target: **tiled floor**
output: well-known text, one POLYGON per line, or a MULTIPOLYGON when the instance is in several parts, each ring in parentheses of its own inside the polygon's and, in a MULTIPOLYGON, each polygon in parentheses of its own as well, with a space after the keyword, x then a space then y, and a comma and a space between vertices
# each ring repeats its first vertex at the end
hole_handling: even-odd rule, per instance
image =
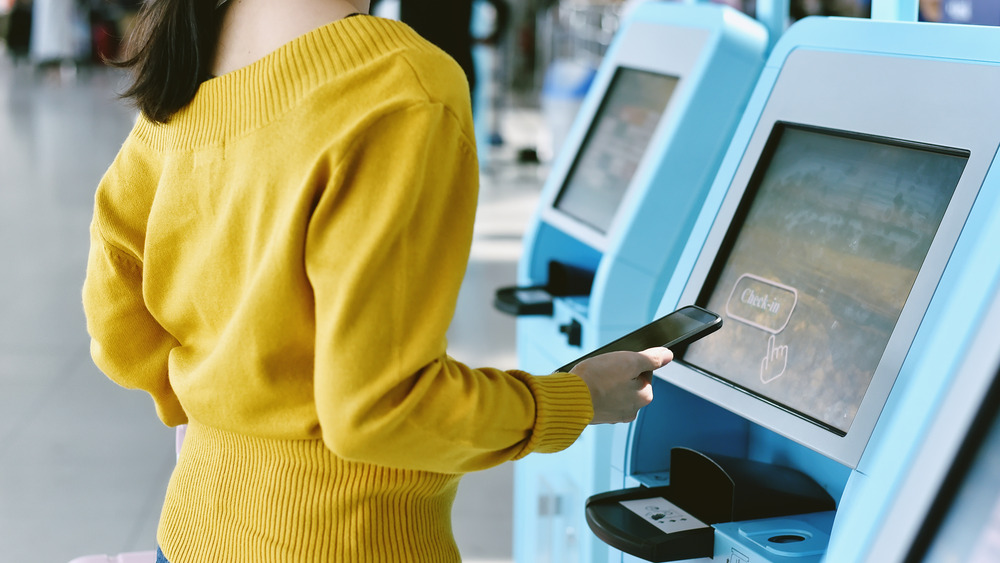
MULTIPOLYGON (((80 301, 93 189, 130 128, 134 113, 113 98, 120 76, 105 69, 52 69, 42 73, 28 66, 15 67, 0 52, 0 563, 62 563, 80 555, 152 549, 161 497, 173 462, 173 433, 158 422, 146 395, 121 389, 106 380, 91 363, 80 301)), ((493 290, 502 283, 513 283, 521 233, 536 200, 543 169, 513 165, 501 155, 485 166, 476 242, 452 331, 450 354, 470 364, 515 367, 513 320, 491 309, 493 290)), ((511 552, 511 469, 509 465, 466 477, 461 487, 454 515, 456 535, 466 561, 509 561, 511 552)), ((529 111, 514 122, 512 138, 533 128, 529 111)))

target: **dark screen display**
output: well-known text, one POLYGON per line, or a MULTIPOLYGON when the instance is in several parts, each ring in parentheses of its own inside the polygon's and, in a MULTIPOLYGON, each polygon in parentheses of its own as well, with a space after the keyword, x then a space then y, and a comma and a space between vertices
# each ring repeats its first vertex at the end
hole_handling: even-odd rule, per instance
POLYGON ((690 345, 682 360, 717 378, 843 435, 850 428, 967 162, 968 152, 826 130, 778 123, 770 137, 697 303, 723 315, 728 327, 720 336, 690 345))
POLYGON ((605 234, 609 229, 615 214, 678 81, 677 77, 626 68, 618 68, 573 163, 553 207, 605 234))

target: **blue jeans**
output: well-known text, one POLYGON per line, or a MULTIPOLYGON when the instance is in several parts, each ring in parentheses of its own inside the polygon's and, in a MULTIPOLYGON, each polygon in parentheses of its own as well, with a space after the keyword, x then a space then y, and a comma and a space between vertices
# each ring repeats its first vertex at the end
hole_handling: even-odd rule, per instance
POLYGON ((157 547, 156 556, 156 563, 169 563, 169 562, 159 547, 157 547))

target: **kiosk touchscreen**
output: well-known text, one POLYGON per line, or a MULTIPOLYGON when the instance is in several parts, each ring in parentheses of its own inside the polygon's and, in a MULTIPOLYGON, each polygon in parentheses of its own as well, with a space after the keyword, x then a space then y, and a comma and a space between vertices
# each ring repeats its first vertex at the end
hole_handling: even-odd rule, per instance
MULTIPOLYGON (((717 338, 693 344, 677 362, 726 397, 732 410, 775 427, 846 465, 856 465, 872 428, 870 411, 876 416, 882 405, 872 406, 855 428, 863 401, 883 402, 903 358, 895 349, 906 350, 917 326, 912 324, 896 327, 922 269, 929 278, 913 297, 922 311, 939 275, 950 251, 928 254, 970 156, 966 149, 775 121, 754 170, 694 301, 723 312, 733 323, 717 338), (893 335, 903 343, 887 353, 893 335)), ((945 230, 953 236, 964 221, 945 230)))
POLYGON ((571 229, 590 231, 594 240, 605 237, 609 230, 645 149, 648 145, 679 79, 677 76, 625 67, 618 67, 573 160, 562 186, 551 205, 545 208, 556 222, 560 213, 565 216, 571 229))
MULTIPOLYGON (((649 495, 695 515, 715 537, 710 548, 700 543, 699 556, 724 561, 816 561, 856 539, 837 532, 850 526, 839 519, 866 502, 858 493, 868 476, 879 472, 875 462, 892 419, 899 415, 912 374, 931 358, 928 349, 952 358, 960 347, 946 334, 944 349, 928 340, 991 212, 986 207, 998 185, 990 173, 1000 142, 1000 108, 989 93, 1000 87, 1000 29, 810 17, 793 25, 776 44, 659 306, 662 314, 689 302, 721 313, 726 324, 716 335, 691 345, 655 375, 653 404, 643 410, 631 434, 618 440, 628 473, 622 503, 649 495), (823 495, 811 495, 811 514, 801 514, 803 508, 758 502, 756 492, 779 487, 788 468, 813 481, 836 503, 825 508, 823 495), (736 468, 733 458, 774 465, 774 478, 736 468), (721 477, 702 478, 691 467, 714 467, 721 477)), ((693 558, 690 543, 672 557, 661 548, 684 543, 649 526, 640 526, 613 494, 592 497, 587 510, 589 526, 606 541, 626 551, 625 561, 693 558)))
MULTIPOLYGON (((679 256, 764 61, 769 36, 762 23, 722 5, 649 2, 637 6, 619 28, 544 185, 535 214, 526 231, 516 285, 498 290, 495 305, 516 316, 519 367, 533 373, 547 373, 651 321, 664 287, 679 256)), ((589 494, 622 484, 623 472, 607 468, 612 434, 609 427, 589 427, 572 447, 561 453, 529 456, 514 465, 514 559, 520 563, 543 561, 606 561, 609 548, 588 533, 583 513, 584 501, 589 494)))

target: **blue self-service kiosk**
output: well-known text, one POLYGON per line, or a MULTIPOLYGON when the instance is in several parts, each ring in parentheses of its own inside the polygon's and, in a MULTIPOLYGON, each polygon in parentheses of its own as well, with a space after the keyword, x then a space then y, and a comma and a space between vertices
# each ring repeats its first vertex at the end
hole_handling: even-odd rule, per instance
POLYGON ((867 483, 893 473, 884 460, 901 444, 891 432, 894 420, 908 420, 910 428, 925 415, 903 398, 918 384, 940 390, 951 375, 947 367, 960 361, 981 306, 996 281, 1000 254, 983 252, 990 221, 995 221, 1000 178, 993 166, 1000 143, 1000 106, 994 99, 1000 85, 1000 29, 832 18, 807 18, 790 27, 771 54, 664 294, 656 317, 690 302, 717 311, 725 317, 722 331, 675 353, 675 361, 656 372, 653 404, 643 410, 631 431, 620 431, 615 443, 626 471, 626 488, 588 498, 588 524, 599 537, 625 552, 622 561, 704 559, 744 563, 798 561, 856 561, 847 554, 865 542, 851 520, 877 509, 867 483), (973 308, 964 318, 953 308, 965 299, 973 308))
MULTIPOLYGON (((609 49, 544 186, 536 214, 526 232, 517 286, 497 291, 497 308, 518 315, 517 343, 520 368, 536 373, 546 373, 641 325, 657 308, 662 291, 690 230, 764 60, 769 36, 763 25, 740 12, 721 5, 651 2, 638 6, 623 23, 609 49)), ((606 467, 612 434, 608 428, 592 427, 569 449, 558 454, 531 456, 515 464, 514 557, 520 563, 544 561, 601 561, 609 549, 587 531, 583 513, 584 499, 595 491, 622 484, 620 468, 614 481, 606 467)))

